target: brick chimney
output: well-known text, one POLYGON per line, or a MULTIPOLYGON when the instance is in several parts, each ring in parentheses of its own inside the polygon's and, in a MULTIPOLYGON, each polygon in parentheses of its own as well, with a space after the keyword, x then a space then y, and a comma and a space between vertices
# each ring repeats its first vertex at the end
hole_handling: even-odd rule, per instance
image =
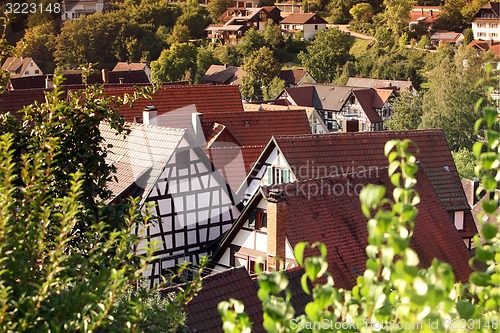
POLYGON ((143 111, 143 124, 150 125, 158 125, 158 118, 157 120, 158 112, 155 106, 146 106, 144 110, 143 111))
POLYGON ((286 203, 283 190, 273 189, 269 193, 267 211, 267 255, 268 271, 275 271, 280 269, 280 258, 284 262, 286 258, 285 250, 286 242, 286 203))

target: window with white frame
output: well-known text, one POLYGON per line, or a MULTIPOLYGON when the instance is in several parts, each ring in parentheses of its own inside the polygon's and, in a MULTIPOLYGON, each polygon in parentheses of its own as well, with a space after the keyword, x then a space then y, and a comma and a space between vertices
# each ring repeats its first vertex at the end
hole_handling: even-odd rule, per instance
POLYGON ((287 183, 290 181, 290 172, 288 169, 279 167, 272 166, 268 166, 267 169, 267 175, 268 185, 287 183))

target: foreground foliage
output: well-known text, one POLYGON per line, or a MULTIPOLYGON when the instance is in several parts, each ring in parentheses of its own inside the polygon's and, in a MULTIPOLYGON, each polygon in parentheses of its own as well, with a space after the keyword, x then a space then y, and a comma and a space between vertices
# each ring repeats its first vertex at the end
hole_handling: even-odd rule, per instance
MULTIPOLYGON (((395 188, 390 199, 386 198, 386 189, 378 185, 369 185, 360 194, 362 210, 368 221, 368 238, 366 270, 352 290, 336 289, 328 270, 325 245, 316 243, 311 246, 320 250, 320 256, 303 258, 304 251, 308 244, 300 242, 295 248, 295 258, 305 272, 302 278, 302 289, 313 297, 304 310, 305 314, 297 317, 290 301, 292 296, 287 288, 288 280, 283 272, 263 273, 259 275, 259 298, 263 303, 264 319, 263 326, 269 332, 327 332, 336 331, 357 332, 390 331, 421 332, 473 331, 478 332, 498 332, 500 312, 500 237, 498 229, 499 216, 495 223, 482 223, 481 234, 474 237, 475 255, 469 263, 475 270, 470 276, 468 284, 456 283, 452 267, 435 259, 429 268, 418 269, 419 257, 409 246, 420 196, 414 189, 418 168, 415 156, 408 152, 410 141, 391 140, 386 144, 385 153, 389 161, 388 173, 395 188)), ((482 99, 476 105, 476 112, 481 112, 483 116, 475 125, 476 132, 484 128, 483 140, 475 144, 473 150, 480 163, 475 169, 477 177, 482 173, 481 182, 486 195, 481 204, 484 214, 495 215, 498 208, 498 192, 494 192, 500 179, 499 165, 500 153, 497 109, 492 106, 482 106, 482 99)), ((232 299, 219 304, 219 310, 224 321, 224 332, 250 332, 251 324, 241 302, 232 299)), ((491 80, 489 67, 487 76, 481 83, 487 85, 491 80)), ((493 87, 487 86, 487 93, 492 93, 493 87)))

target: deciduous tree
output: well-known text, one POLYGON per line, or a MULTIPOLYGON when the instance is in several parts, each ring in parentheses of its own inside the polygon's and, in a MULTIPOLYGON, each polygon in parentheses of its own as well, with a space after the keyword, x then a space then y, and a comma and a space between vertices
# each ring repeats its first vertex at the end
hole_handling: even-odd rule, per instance
POLYGON ((389 130, 417 130, 421 122, 422 114, 422 95, 415 95, 409 92, 402 92, 401 95, 394 100, 392 108, 392 115, 385 123, 389 130))
POLYGON ((354 40, 349 34, 341 31, 338 27, 317 32, 315 39, 307 47, 307 53, 301 52, 298 56, 303 65, 316 80, 326 83, 333 82, 346 62, 351 59, 349 52, 350 48, 353 44, 354 40))
POLYGON ((169 82, 183 80, 189 72, 190 77, 194 79, 196 68, 196 61, 197 51, 196 46, 190 43, 177 43, 172 45, 169 49, 165 49, 161 54, 159 58, 151 63, 152 78, 156 83, 169 82))

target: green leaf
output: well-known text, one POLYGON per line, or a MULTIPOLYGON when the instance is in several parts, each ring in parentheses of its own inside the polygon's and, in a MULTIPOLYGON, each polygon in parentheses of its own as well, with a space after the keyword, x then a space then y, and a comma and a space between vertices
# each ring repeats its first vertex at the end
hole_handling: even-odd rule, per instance
POLYGON ((478 286, 482 286, 485 287, 490 285, 491 279, 490 275, 486 273, 480 272, 473 272, 470 277, 470 281, 474 284, 478 286))
POLYGON ((360 194, 360 199, 362 206, 366 207, 363 212, 367 218, 370 217, 371 212, 369 211, 374 208, 375 208, 385 195, 386 191, 385 187, 378 185, 369 184, 363 188, 360 194))
POLYGON ((473 150, 474 156, 478 159, 479 159, 482 152, 483 144, 483 142, 475 142, 473 146, 473 150))
POLYGON ((388 169, 388 175, 391 176, 394 174, 399 167, 401 163, 400 161, 394 161, 390 163, 388 169))
POLYGON ((497 153, 493 152, 488 152, 481 154, 480 159, 482 166, 484 170, 490 170, 498 168, 499 162, 497 153))
POLYGON ((493 259, 494 255, 494 251, 490 248, 492 247, 490 247, 484 246, 476 248, 475 254, 476 252, 476 258, 482 262, 486 262, 485 263, 493 259))
POLYGON ((497 235, 498 231, 498 226, 494 224, 490 223, 484 223, 482 227, 482 234, 484 238, 484 239, 488 241, 492 239, 497 235))
POLYGON ((496 108, 491 106, 487 106, 483 108, 484 119, 486 120, 486 121, 488 128, 492 128, 493 124, 494 125, 498 118, 498 112, 496 108))
POLYGON ((306 242, 300 242, 298 243, 297 243, 294 249, 294 255, 300 267, 303 267, 303 257, 306 246, 308 246, 308 243, 306 242))
POLYGON ((484 120, 481 118, 477 120, 474 125, 474 132, 477 133, 479 132, 480 127, 484 120))
POLYGON ((396 146, 400 141, 398 140, 390 140, 385 144, 384 151, 385 156, 388 156, 390 152, 391 152, 395 145, 396 146))
POLYGON ((485 213, 490 214, 494 214, 496 210, 498 207, 498 201, 496 200, 483 200, 481 205, 485 213))

